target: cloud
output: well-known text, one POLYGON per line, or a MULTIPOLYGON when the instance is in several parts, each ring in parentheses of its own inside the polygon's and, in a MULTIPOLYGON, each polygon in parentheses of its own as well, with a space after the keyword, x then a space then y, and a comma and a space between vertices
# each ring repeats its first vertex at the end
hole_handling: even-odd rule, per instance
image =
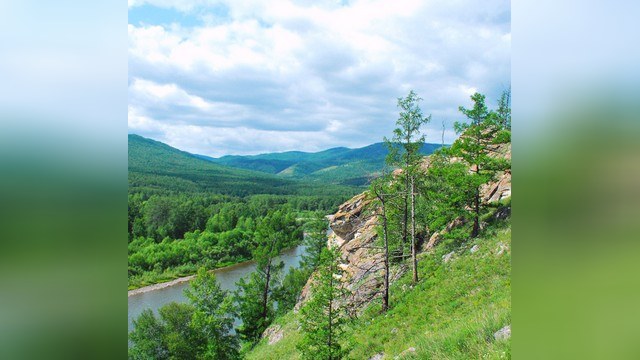
MULTIPOLYGON (((355 1, 345 5, 338 2, 262 1, 182 1, 169 3, 162 0, 145 0, 147 6, 169 7, 202 18, 202 25, 193 26, 178 23, 161 25, 129 24, 129 65, 130 131, 149 135, 186 149, 197 149, 205 154, 248 153, 290 150, 318 150, 333 146, 359 146, 379 141, 391 132, 397 117, 396 99, 414 88, 424 100, 421 106, 426 114, 433 113, 433 123, 426 128, 428 141, 440 142, 442 121, 451 129, 453 121, 462 120, 456 110, 459 105, 469 105, 469 93, 476 89, 494 100, 509 85, 510 71, 510 13, 508 0, 489 1, 478 7, 469 1, 442 2, 420 1, 355 1), (218 11, 207 13, 208 7, 226 7, 223 19, 218 11), (203 148, 198 142, 210 144, 203 148)), ((445 140, 451 142, 456 135, 448 131, 445 140)), ((130 8, 143 3, 129 3, 130 8)))

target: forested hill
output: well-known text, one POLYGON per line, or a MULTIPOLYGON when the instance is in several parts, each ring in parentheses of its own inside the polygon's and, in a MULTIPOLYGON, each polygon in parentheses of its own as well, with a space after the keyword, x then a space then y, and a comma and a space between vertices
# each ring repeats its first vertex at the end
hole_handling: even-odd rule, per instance
POLYGON ((338 194, 355 193, 355 189, 339 186, 328 186, 290 179, 286 179, 274 175, 216 164, 157 141, 142 137, 131 133, 128 137, 128 176, 130 192, 144 192, 150 194, 156 193, 179 192, 200 193, 204 192, 242 196, 255 194, 302 195, 300 194, 333 193, 338 194))
MULTIPOLYGON (((343 147, 339 147, 313 153, 296 151, 245 156, 232 155, 215 158, 198 155, 197 156, 215 163, 245 169, 249 169, 277 175, 287 178, 295 178, 357 186, 366 185, 371 176, 381 170, 384 164, 388 151, 384 143, 376 143, 365 147, 353 149, 343 147)), ((426 143, 421 150, 422 154, 427 155, 438 149, 442 145, 426 143)))

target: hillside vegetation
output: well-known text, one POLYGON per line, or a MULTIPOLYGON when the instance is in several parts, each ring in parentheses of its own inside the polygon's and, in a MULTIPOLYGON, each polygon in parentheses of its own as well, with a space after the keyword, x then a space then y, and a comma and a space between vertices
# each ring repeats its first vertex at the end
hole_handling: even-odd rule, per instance
POLYGON ((311 195, 319 193, 340 195, 346 193, 351 193, 355 191, 347 187, 333 186, 286 179, 261 172, 235 168, 214 163, 177 149, 163 143, 136 135, 130 134, 128 138, 128 164, 129 192, 164 193, 168 192, 183 193, 207 193, 243 196, 255 194, 302 195, 311 195))
POLYGON ((284 243, 289 247, 297 245, 302 241, 302 228, 304 221, 316 212, 327 213, 335 210, 340 203, 359 190, 353 187, 340 186, 285 179, 273 175, 215 164, 169 146, 160 142, 129 134, 128 265, 129 290, 136 288, 193 274, 202 266, 212 269, 252 259, 260 224, 267 219, 280 218, 289 226, 285 234, 290 238, 284 243))
MULTIPOLYGON (((482 237, 468 241, 452 239, 442 243, 433 251, 422 255, 419 262, 419 274, 424 279, 415 286, 411 286, 411 272, 407 273, 392 285, 390 302, 392 306, 388 312, 380 313, 380 303, 373 303, 363 311, 360 316, 346 327, 344 346, 349 349, 348 359, 368 359, 377 354, 383 354, 382 359, 392 359, 410 348, 415 348, 404 353, 401 359, 510 359, 511 346, 509 341, 495 339, 493 334, 511 322, 511 294, 510 285, 511 263, 511 222, 501 222, 488 227, 482 237), (445 262, 444 257, 451 253, 450 260, 445 262)), ((246 359, 301 359, 300 352, 295 348, 302 336, 298 329, 299 315, 292 311, 275 322, 283 331, 283 339, 269 346, 269 339, 265 338, 247 355, 246 359)))
MULTIPOLYGON (((413 91, 398 100, 399 116, 392 137, 383 139, 390 153, 379 176, 369 183, 368 190, 350 198, 332 211, 297 196, 282 203, 273 202, 273 195, 259 201, 254 213, 249 212, 253 197, 231 206, 214 204, 200 208, 201 219, 208 218, 205 231, 184 232, 184 240, 163 240, 159 245, 193 242, 202 250, 200 260, 212 255, 222 261, 234 244, 243 244, 230 260, 251 255, 257 262, 257 270, 237 283, 237 289, 230 294, 215 286, 215 279, 199 279, 208 285, 185 308, 170 304, 160 309, 160 320, 150 313, 130 334, 133 358, 306 359, 312 360, 363 359, 427 359, 510 358, 511 292, 510 288, 511 210, 511 137, 510 90, 505 90, 496 109, 489 109, 482 94, 471 95, 473 106, 458 108, 468 121, 454 123, 460 136, 452 145, 437 150, 427 158, 422 155, 425 137, 420 128, 431 121, 431 115, 424 116, 419 106, 421 98, 413 91), (301 226, 305 226, 305 254, 300 268, 281 274, 283 266, 275 260, 280 250, 301 240, 301 226), (233 334, 223 331, 215 324, 229 323, 230 311, 242 321, 233 334)), ((137 223, 146 226, 147 240, 136 237, 136 221, 133 225, 134 240, 130 243, 130 271, 144 278, 156 260, 133 246, 139 243, 146 249, 176 229, 172 223, 156 226, 156 219, 190 219, 194 216, 172 216, 173 206, 162 206, 153 195, 144 204, 137 223), (169 216, 156 216, 169 208, 169 216)), ((194 262, 190 266, 211 266, 205 262, 194 262)), ((186 201, 186 210, 192 211, 194 203, 186 201)), ((302 163, 286 168, 293 173, 302 163)))

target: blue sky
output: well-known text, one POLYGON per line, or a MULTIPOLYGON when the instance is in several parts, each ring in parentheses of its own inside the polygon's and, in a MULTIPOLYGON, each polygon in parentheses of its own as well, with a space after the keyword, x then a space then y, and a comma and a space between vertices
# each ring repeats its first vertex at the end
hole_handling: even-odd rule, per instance
POLYGON ((421 106, 425 114, 432 114, 432 123, 424 128, 428 141, 440 142, 442 123, 446 125, 445 142, 455 139, 452 123, 461 119, 457 107, 470 105, 469 96, 476 91, 485 93, 491 104, 510 83, 511 24, 509 0, 488 0, 479 5, 473 1, 321 1, 129 0, 129 88, 128 132, 150 137, 188 151, 213 156, 294 150, 315 151, 337 146, 357 147, 380 141, 391 133, 398 114, 395 101, 413 88, 423 99, 421 106))

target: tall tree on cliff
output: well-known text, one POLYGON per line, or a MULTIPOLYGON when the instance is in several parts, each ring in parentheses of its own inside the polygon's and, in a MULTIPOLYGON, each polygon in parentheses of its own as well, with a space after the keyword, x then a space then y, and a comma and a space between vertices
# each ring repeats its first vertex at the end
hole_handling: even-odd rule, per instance
MULTIPOLYGON (((510 134, 500 122, 506 118, 506 113, 510 114, 510 109, 501 109, 502 115, 488 109, 485 103, 485 96, 476 92, 471 98, 474 104, 471 110, 460 106, 459 110, 471 121, 467 122, 456 122, 454 126, 457 133, 462 135, 454 143, 451 148, 452 154, 462 158, 470 167, 470 174, 471 178, 470 185, 473 189, 472 204, 470 204, 472 209, 473 225, 471 237, 477 237, 480 232, 480 217, 482 205, 480 190, 482 185, 492 180, 498 171, 503 170, 508 166, 505 161, 491 156, 493 149, 497 143, 505 142, 505 135, 510 138, 510 134)), ((507 106, 506 95, 502 95, 503 106, 507 106)))
POLYGON ((335 360, 343 358, 346 352, 341 343, 343 331, 342 327, 346 319, 346 312, 338 300, 346 294, 341 281, 342 274, 338 262, 341 254, 337 248, 325 248, 321 255, 321 260, 314 276, 310 292, 312 297, 300 309, 300 322, 303 338, 297 347, 302 354, 302 359, 320 359, 335 360))
POLYGON ((238 289, 236 293, 238 315, 244 323, 237 331, 244 340, 252 342, 257 341, 273 319, 274 313, 273 294, 276 289, 274 285, 284 266, 282 262, 276 262, 276 258, 290 241, 289 237, 296 233, 290 228, 291 221, 288 217, 293 215, 278 210, 267 215, 260 222, 255 234, 258 245, 253 255, 257 265, 256 271, 251 274, 248 281, 242 279, 237 283, 238 289))
POLYGON ((390 187, 391 180, 388 175, 374 180, 371 184, 369 190, 369 195, 373 200, 372 204, 377 207, 379 219, 381 220, 381 225, 378 231, 378 235, 382 240, 383 264, 384 269, 383 278, 382 311, 386 312, 389 308, 390 270, 390 246, 389 225, 388 212, 389 204, 392 200, 394 196, 390 187))
POLYGON ((413 277, 414 283, 418 281, 417 266, 417 252, 415 234, 415 212, 416 180, 421 159, 420 151, 425 141, 425 136, 421 131, 421 127, 431 121, 431 115, 425 117, 418 104, 422 99, 412 89, 405 98, 398 98, 397 106, 400 110, 399 117, 396 122, 397 127, 394 131, 392 139, 384 139, 389 149, 388 163, 393 166, 399 166, 402 170, 403 195, 402 212, 402 241, 403 247, 407 242, 407 232, 411 231, 411 246, 413 277))

